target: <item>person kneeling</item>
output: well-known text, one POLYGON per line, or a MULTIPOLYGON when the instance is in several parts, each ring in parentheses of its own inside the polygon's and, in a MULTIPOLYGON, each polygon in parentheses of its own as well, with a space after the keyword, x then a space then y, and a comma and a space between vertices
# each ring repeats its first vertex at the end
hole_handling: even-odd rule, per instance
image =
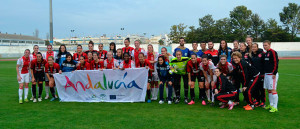
POLYGON ((214 88, 215 94, 215 100, 218 100, 222 102, 222 104, 220 108, 226 108, 224 107, 229 106, 228 110, 232 110, 234 106, 234 103, 231 101, 234 100, 236 98, 237 94, 237 92, 233 85, 230 83, 226 76, 225 76, 221 73, 221 69, 220 68, 216 68, 214 72, 217 77, 217 81, 214 88))

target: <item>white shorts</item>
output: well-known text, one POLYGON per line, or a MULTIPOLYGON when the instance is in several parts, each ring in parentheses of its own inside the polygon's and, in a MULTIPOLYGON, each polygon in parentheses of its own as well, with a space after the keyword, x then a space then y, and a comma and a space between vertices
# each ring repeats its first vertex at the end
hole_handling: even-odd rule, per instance
POLYGON ((152 75, 152 81, 159 81, 159 78, 157 73, 153 72, 152 75))
POLYGON ((30 79, 29 81, 29 75, 30 77, 29 73, 25 73, 27 74, 20 74, 21 78, 21 80, 17 82, 20 84, 21 83, 29 83, 30 79))
POLYGON ((264 82, 264 89, 271 90, 276 90, 277 88, 277 84, 278 78, 279 76, 277 72, 275 79, 272 78, 272 75, 274 74, 270 73, 265 73, 264 82))
MULTIPOLYGON (((215 75, 213 75, 213 80, 214 82, 217 82, 217 77, 215 75)), ((207 80, 208 82, 211 82, 211 78, 210 75, 207 75, 208 80, 207 80)), ((206 80, 205 81, 206 81, 206 80)))

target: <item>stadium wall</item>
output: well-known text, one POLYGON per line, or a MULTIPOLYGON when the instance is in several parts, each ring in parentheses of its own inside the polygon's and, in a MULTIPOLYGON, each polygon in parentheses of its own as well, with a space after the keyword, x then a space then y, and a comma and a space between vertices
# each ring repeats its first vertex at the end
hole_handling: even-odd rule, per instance
MULTIPOLYGON (((279 57, 300 57, 300 42, 272 42, 271 47, 278 52, 279 57)), ((23 55, 25 49, 30 49, 32 53, 33 49, 33 46, 31 45, 27 45, 29 46, 1 46, 0 49, 0 58, 12 58, 19 57, 23 55)), ((72 53, 75 53, 76 51, 76 45, 72 45, 74 46, 67 46, 67 50, 72 53)), ((169 53, 175 49, 179 44, 172 44, 169 46, 167 46, 167 47, 169 53)), ((162 46, 161 46, 157 44, 153 44, 154 50, 157 52, 161 52, 159 51, 162 46)), ((41 52, 45 52, 46 50, 46 46, 40 46, 40 50, 41 52)), ((145 49, 147 49, 148 44, 141 44, 141 47, 145 49)), ((192 44, 188 43, 184 45, 186 46, 184 47, 192 48, 192 44)), ((215 43, 215 44, 214 48, 217 49, 219 48, 219 43, 215 43)), ((261 48, 263 47, 262 42, 258 42, 259 47, 261 48)), ((232 43, 228 43, 228 46, 232 48, 233 48, 233 44, 232 43)), ((54 46, 54 50, 58 51, 59 46, 54 46)), ((83 49, 86 50, 89 48, 85 45, 83 45, 83 49)), ((123 45, 117 45, 117 48, 121 48, 125 46, 123 45)), ((104 46, 104 50, 108 50, 108 46, 104 46)), ((99 46, 95 46, 94 49, 97 50, 99 46)), ((130 45, 134 47, 133 43, 130 45)), ((201 48, 199 47, 198 47, 199 49, 201 48)))

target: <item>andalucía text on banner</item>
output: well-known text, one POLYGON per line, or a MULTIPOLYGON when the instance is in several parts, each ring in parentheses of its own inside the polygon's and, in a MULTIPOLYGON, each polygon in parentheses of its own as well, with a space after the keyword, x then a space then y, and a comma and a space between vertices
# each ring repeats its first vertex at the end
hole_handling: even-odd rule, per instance
POLYGON ((138 68, 134 69, 116 70, 106 69, 102 71, 96 70, 80 70, 72 72, 68 72, 60 74, 54 74, 54 77, 59 97, 62 102, 144 102, 146 94, 148 77, 148 69, 142 68, 138 68))

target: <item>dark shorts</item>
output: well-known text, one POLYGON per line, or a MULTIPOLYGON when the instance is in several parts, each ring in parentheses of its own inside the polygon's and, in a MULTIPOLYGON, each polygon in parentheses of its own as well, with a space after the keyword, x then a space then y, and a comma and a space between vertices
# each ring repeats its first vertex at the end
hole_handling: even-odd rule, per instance
POLYGON ((45 81, 45 73, 34 73, 34 77, 36 81, 36 82, 45 81))
POLYGON ((153 76, 152 75, 148 75, 148 83, 152 82, 153 76))
POLYGON ((195 76, 191 76, 191 81, 194 82, 195 82, 197 77, 198 81, 199 82, 204 82, 205 81, 205 77, 204 76, 196 75, 195 76))

